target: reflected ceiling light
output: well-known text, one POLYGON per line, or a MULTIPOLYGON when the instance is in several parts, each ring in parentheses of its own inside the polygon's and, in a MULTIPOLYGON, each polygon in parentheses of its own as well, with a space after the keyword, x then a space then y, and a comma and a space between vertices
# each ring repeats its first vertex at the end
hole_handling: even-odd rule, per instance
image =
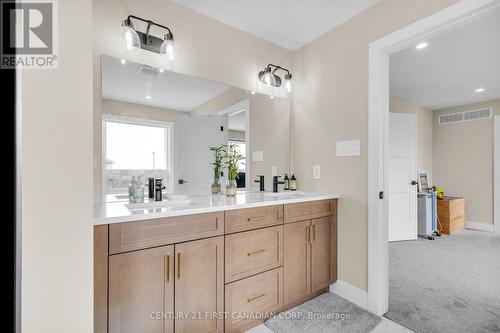
POLYGON ((121 64, 126 64, 126 60, 124 59, 122 59, 120 60, 121 64))
POLYGON ((474 90, 476 91, 474 92, 479 93, 483 92, 486 90, 483 88, 478 88, 474 90))
POLYGON ((292 90, 292 82, 291 84, 292 75, 289 70, 283 67, 276 65, 268 64, 265 69, 259 72, 258 77, 261 82, 267 86, 280 87, 282 83, 282 79, 277 75, 275 73, 279 70, 286 72, 285 76, 284 74, 285 86, 289 94, 292 90))
POLYGON ((130 14, 122 23, 122 36, 126 50, 131 50, 135 48, 139 48, 153 52, 166 55, 170 61, 174 61, 174 39, 173 34, 169 28, 163 25, 158 24, 150 20, 147 20, 130 14), (150 34, 151 26, 155 26, 165 30, 168 32, 162 36, 164 37, 157 37, 150 34), (135 29, 132 20, 136 20, 147 23, 146 32, 142 32, 135 29))
POLYGON ((416 45, 416 49, 423 49, 427 47, 428 45, 428 43, 426 42, 422 42, 416 45))
POLYGON ((145 97, 145 99, 152 99, 152 96, 149 94, 148 93, 145 97))

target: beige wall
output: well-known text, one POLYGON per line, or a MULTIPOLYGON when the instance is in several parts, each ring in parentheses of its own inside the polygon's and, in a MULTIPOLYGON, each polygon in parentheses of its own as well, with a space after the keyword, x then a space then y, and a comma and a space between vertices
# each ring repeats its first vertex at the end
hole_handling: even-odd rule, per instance
POLYGON ((473 104, 434 111, 434 176, 435 184, 443 188, 446 194, 452 196, 463 196, 466 201, 466 209, 467 221, 479 223, 492 224, 493 220, 493 118, 467 122, 439 125, 438 120, 439 115, 491 107, 496 115, 500 115, 500 100, 473 104))
POLYGON ((433 113, 432 111, 417 104, 400 98, 396 96, 390 96, 390 112, 399 113, 408 113, 417 115, 417 170, 424 170, 428 172, 429 183, 432 184, 433 158, 433 113))
MULTIPOLYGON (((175 118, 178 112, 178 111, 155 107, 143 105, 112 100, 106 99, 102 99, 102 114, 108 114, 140 118, 144 119, 161 121, 170 122, 175 122, 175 118)), ((102 136, 95 138, 100 141, 102 136)), ((97 155, 96 158, 100 159, 97 155)), ((184 115, 184 112, 180 113, 184 115)))
POLYGON ((367 222, 368 218, 367 185, 368 89, 368 49, 369 43, 452 4, 456 0, 382 0, 359 15, 313 41, 294 54, 294 85, 292 131, 293 170, 298 177, 298 188, 304 190, 339 192, 342 196, 339 202, 339 279, 367 291, 367 222), (335 157, 335 141, 349 139, 361 139, 361 157, 335 157), (312 180, 312 167, 315 163, 322 166, 322 180, 312 180))
POLYGON ((230 140, 246 141, 246 135, 244 131, 232 130, 230 129, 228 132, 228 136, 230 140))
MULTIPOLYGON (((285 49, 175 4, 170 1, 150 0, 139 1, 131 0, 93 0, 94 62, 94 131, 96 136, 101 134, 101 64, 100 59, 101 55, 108 55, 189 75, 219 82, 246 90, 255 90, 286 97, 284 90, 269 90, 257 84, 257 72, 270 62, 280 64, 286 67, 291 65, 291 53, 285 49), (171 63, 154 53, 142 50, 126 51, 118 38, 121 28, 121 22, 129 13, 146 18, 171 27, 176 41, 176 60, 171 63)), ((101 177, 101 169, 97 166, 94 170, 94 183, 99 185, 101 177)), ((101 146, 96 142, 94 146, 94 156, 96 160, 101 154, 101 146)), ((101 194, 99 187, 95 185, 94 200, 99 203, 101 194)))
POLYGON ((92 277, 92 150, 93 145, 92 128, 92 11, 90 0, 58 0, 58 38, 59 46, 58 57, 59 61, 58 68, 53 70, 23 70, 21 74, 22 144, 21 186, 22 196, 22 332, 27 333, 53 333, 58 332, 89 333, 93 330, 92 311, 93 290, 92 277))

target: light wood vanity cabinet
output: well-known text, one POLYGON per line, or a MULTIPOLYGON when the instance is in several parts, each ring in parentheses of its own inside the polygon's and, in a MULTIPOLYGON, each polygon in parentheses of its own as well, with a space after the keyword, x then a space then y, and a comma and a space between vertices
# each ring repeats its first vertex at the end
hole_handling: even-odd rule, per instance
POLYGON ((210 333, 223 332, 223 320, 216 317, 205 316, 206 313, 223 312, 223 268, 222 263, 224 255, 224 237, 217 237, 197 241, 109 256, 109 333, 163 332, 168 333, 172 332, 179 333, 199 332, 210 333), (188 318, 176 318, 174 326, 174 313, 186 313, 188 318))
MULTIPOLYGON (((324 206, 332 208, 324 212, 332 211, 332 215, 295 222, 285 223, 284 228, 284 301, 285 307, 293 306, 326 289, 337 280, 337 235, 336 202, 332 200, 332 202, 324 206)), ((309 216, 317 216, 318 213, 311 210, 307 210, 312 214, 309 216)), ((285 205, 285 212, 288 210, 285 205)))
POLYGON ((337 200, 322 200, 301 203, 242 209, 219 212, 96 226, 94 230, 95 288, 94 333, 157 333, 222 333, 243 332, 267 319, 245 318, 245 314, 261 314, 277 313, 327 290, 329 285, 337 280, 337 200), (188 317, 179 317, 184 312, 188 317))
POLYGON ((173 332, 173 319, 151 319, 157 313, 173 312, 174 306, 174 283, 173 276, 174 246, 163 247, 110 256, 109 261, 109 333, 133 333, 140 332, 149 333, 164 332, 169 333, 173 332))

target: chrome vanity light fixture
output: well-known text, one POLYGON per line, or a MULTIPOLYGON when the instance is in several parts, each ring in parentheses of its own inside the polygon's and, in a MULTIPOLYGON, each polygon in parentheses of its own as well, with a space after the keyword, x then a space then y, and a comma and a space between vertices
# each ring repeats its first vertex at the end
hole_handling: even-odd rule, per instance
POLYGON ((158 24, 150 20, 147 20, 130 14, 122 23, 122 36, 126 50, 131 50, 135 48, 140 48, 160 54, 166 54, 171 62, 174 60, 174 39, 173 34, 168 27, 158 24), (150 35, 151 26, 155 26, 167 30, 167 32, 162 38, 150 35), (142 32, 135 29, 132 19, 133 20, 141 21, 147 24, 146 32, 142 32))
POLYGON ((285 87, 289 93, 292 91, 292 82, 291 84, 292 75, 289 70, 283 67, 276 65, 268 64, 264 70, 259 72, 258 77, 261 82, 268 86, 280 87, 282 83, 282 78, 275 74, 279 69, 287 73, 284 76, 285 83, 285 87))

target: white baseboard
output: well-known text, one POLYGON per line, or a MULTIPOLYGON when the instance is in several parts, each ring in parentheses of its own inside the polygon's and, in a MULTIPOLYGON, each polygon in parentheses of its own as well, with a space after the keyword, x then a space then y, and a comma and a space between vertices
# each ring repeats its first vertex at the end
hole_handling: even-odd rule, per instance
POLYGON ((365 309, 367 309, 368 305, 368 296, 367 292, 363 290, 353 286, 341 280, 337 280, 337 282, 329 286, 330 291, 336 294, 365 309))
POLYGON ((491 232, 495 232, 495 225, 491 224, 480 223, 476 222, 468 221, 466 223, 466 227, 467 229, 483 231, 491 232))

